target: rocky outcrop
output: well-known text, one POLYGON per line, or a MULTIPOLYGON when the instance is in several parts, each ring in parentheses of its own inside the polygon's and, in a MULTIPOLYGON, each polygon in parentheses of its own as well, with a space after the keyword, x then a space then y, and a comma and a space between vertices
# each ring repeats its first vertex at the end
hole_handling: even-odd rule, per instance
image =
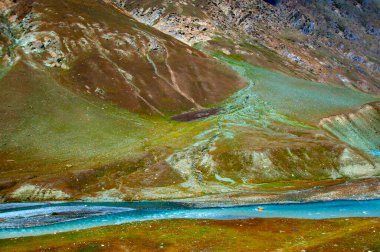
MULTIPOLYGON (((170 35, 187 44, 192 45, 196 43, 208 41, 215 35, 216 29, 215 25, 208 20, 199 17, 189 16, 181 16, 174 13, 168 13, 169 6, 157 6, 145 8, 136 8, 130 11, 132 16, 142 23, 149 25, 165 33, 170 35)), ((113 3, 120 7, 129 9, 129 1, 121 0, 113 0, 113 3)), ((194 5, 193 3, 189 3, 190 5, 194 5)))
MULTIPOLYGON (((287 62, 294 63, 298 66, 290 64, 288 72, 292 73, 296 72, 303 77, 328 83, 333 82, 354 87, 365 92, 379 94, 379 72, 375 70, 379 67, 378 62, 379 53, 377 49, 378 32, 380 25, 377 18, 378 6, 373 0, 363 3, 354 0, 346 1, 335 0, 331 1, 303 1, 299 0, 279 1, 250 1, 246 0, 238 1, 226 1, 222 0, 206 1, 202 0, 173 2, 169 1, 152 2, 148 1, 136 1, 114 0, 115 4, 121 8, 128 10, 135 18, 189 44, 196 44, 215 40, 225 47, 231 47, 231 43, 240 51, 244 52, 244 45, 249 44, 258 46, 265 45, 268 54, 273 53, 283 58, 287 62), (350 52, 356 55, 362 55, 366 58, 365 62, 351 62, 346 60, 344 55, 350 52)), ((269 63, 273 61, 273 57, 264 58, 260 57, 255 63, 260 65, 264 59, 269 63)))
POLYGON ((20 187, 10 194, 10 200, 25 201, 49 201, 66 200, 70 198, 70 195, 60 190, 52 189, 35 185, 34 185, 27 184, 20 187))
POLYGON ((380 150, 380 103, 365 104, 362 108, 355 111, 322 119, 319 123, 320 126, 338 138, 345 142, 346 142, 355 147, 367 151, 376 150, 380 150))

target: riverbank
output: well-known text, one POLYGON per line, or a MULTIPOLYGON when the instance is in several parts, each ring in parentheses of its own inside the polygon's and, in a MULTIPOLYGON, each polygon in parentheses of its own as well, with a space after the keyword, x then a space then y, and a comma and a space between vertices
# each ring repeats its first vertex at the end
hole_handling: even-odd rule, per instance
POLYGON ((282 219, 216 220, 164 220, 129 223, 121 225, 109 226, 85 230, 33 237, 0 240, 0 248, 2 252, 14 251, 108 251, 250 251, 380 251, 380 218, 344 218, 342 219, 316 220, 282 219))

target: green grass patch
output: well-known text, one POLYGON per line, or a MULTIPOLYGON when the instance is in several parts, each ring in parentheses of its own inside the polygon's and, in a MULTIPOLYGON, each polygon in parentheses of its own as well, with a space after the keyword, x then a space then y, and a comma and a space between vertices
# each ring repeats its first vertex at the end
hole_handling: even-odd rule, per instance
POLYGON ((332 85, 318 83, 297 78, 252 65, 220 52, 214 52, 210 54, 220 60, 225 62, 247 79, 255 84, 254 91, 259 98, 269 103, 278 113, 297 119, 309 121, 314 121, 326 116, 350 109, 355 108, 367 103, 380 100, 377 96, 366 94, 358 91, 343 87, 339 87, 332 85))

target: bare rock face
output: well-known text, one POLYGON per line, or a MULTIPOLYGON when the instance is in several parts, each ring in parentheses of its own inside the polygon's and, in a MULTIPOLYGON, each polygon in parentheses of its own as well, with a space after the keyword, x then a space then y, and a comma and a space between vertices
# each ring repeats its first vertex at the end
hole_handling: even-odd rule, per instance
POLYGON ((380 172, 380 166, 377 162, 372 163, 367 160, 351 150, 347 149, 344 149, 343 153, 341 155, 340 159, 340 163, 341 167, 339 172, 344 176, 354 178, 366 177, 377 176, 380 172))

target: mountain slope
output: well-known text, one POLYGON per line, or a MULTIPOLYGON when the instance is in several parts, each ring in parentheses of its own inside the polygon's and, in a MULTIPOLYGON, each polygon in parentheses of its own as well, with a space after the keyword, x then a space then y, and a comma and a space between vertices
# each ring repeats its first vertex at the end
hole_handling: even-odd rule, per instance
POLYGON ((273 1, 252 0, 234 1, 215 0, 211 1, 198 0, 194 1, 138 1, 112 0, 113 3, 127 10, 137 19, 189 44, 203 43, 213 48, 217 46, 226 52, 238 55, 256 65, 273 68, 291 75, 326 83, 335 83, 371 93, 379 94, 380 89, 379 82, 379 57, 378 42, 380 34, 379 11, 378 2, 374 0, 364 1, 321 0, 315 1, 291 0, 277 1, 275 6, 273 1))
POLYGON ((59 82, 74 91, 80 93, 110 101, 132 111, 163 115, 167 112, 182 111, 219 101, 226 97, 238 88, 245 84, 230 70, 201 53, 155 30, 141 24, 99 1, 84 2, 76 1, 53 2, 47 1, 37 1, 31 4, 31 9, 25 17, 9 16, 10 20, 17 19, 8 25, 10 29, 16 31, 9 35, 12 43, 9 47, 14 55, 14 61, 18 57, 26 59, 37 68, 49 68, 59 82))
MULTIPOLYGON (((262 63, 267 69, 252 65, 250 58, 230 53, 229 35, 191 47, 161 32, 134 19, 123 9, 111 5, 110 1, 82 1, 74 0, 54 1, 43 0, 39 1, 6 1, 1 4, 2 63, 0 74, 0 199, 4 201, 37 200, 62 200, 71 199, 111 201, 115 200, 168 199, 205 196, 199 200, 239 199, 248 201, 313 200, 324 198, 361 197, 377 197, 380 180, 379 158, 330 130, 319 124, 320 119, 347 112, 364 104, 379 101, 378 96, 363 93, 347 87, 322 84, 276 72, 293 72, 298 76, 305 76, 303 70, 280 62, 262 63)), ((245 50, 272 58, 274 52, 247 44, 245 50)), ((185 15, 197 15, 193 6, 184 4, 185 15)), ((167 1, 149 2, 159 6, 167 1)))

